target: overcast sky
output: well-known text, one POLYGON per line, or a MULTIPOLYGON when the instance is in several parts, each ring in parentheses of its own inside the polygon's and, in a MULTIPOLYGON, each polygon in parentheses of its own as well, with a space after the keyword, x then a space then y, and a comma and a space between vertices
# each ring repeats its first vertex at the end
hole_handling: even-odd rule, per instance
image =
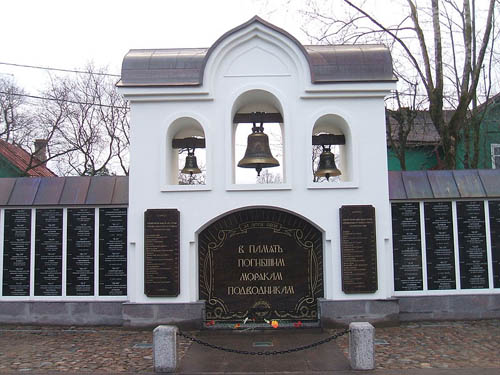
MULTIPOLYGON (((123 57, 130 48, 208 47, 222 34, 257 14, 294 35, 302 42, 306 42, 300 30, 300 15, 292 8, 275 7, 282 2, 269 0, 47 0, 1 0, 0 7, 2 18, 0 25, 1 44, 0 53, 0 62, 45 66, 66 69, 83 68, 89 60, 100 66, 108 66, 110 72, 119 74, 123 57)), ((47 79, 46 71, 11 67, 0 64, 0 73, 13 75, 17 83, 31 93, 35 93, 47 79)))

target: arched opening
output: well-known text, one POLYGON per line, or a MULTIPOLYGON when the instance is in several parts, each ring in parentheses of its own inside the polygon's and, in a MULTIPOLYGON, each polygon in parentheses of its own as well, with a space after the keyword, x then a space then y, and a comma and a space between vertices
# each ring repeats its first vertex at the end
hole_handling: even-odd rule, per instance
POLYGON ((284 154, 285 152, 283 112, 281 105, 276 97, 272 94, 264 90, 257 89, 248 91, 239 96, 233 105, 232 114, 233 123, 232 130, 232 184, 280 184, 286 182, 286 169, 284 164, 285 160, 284 154), (244 158, 247 148, 248 136, 253 133, 254 124, 258 126, 262 124, 265 133, 268 137, 270 151, 273 157, 278 161, 279 165, 271 168, 265 168, 265 166, 259 174, 254 168, 244 168, 238 167, 238 163, 244 158), (264 114, 266 119, 264 122, 258 121, 254 122, 250 119, 251 115, 257 113, 264 114), (248 120, 240 120, 244 118, 248 120))
POLYGON ((253 207, 230 212, 219 217, 203 228, 198 234, 199 298, 205 301, 206 321, 213 321, 218 325, 238 322, 264 324, 266 320, 279 319, 282 323, 300 321, 307 325, 314 325, 318 323, 318 299, 324 296, 323 267, 323 234, 315 225, 293 213, 273 208, 253 207))
POLYGON ((205 142, 205 133, 200 123, 196 120, 190 117, 179 117, 169 126, 167 134, 166 157, 166 171, 167 181, 169 185, 206 185, 207 173, 206 167, 207 163, 207 156, 205 142), (185 169, 188 156, 195 158, 198 169, 194 168, 189 168, 185 169))
POLYGON ((321 117, 315 122, 312 133, 313 138, 311 164, 311 180, 316 183, 336 183, 342 181, 351 181, 351 138, 348 123, 341 117, 334 114, 326 114, 321 117), (328 164, 329 172, 336 168, 337 172, 325 174, 320 172, 324 165, 320 165, 321 154, 330 151, 333 155, 334 162, 329 160, 328 164))

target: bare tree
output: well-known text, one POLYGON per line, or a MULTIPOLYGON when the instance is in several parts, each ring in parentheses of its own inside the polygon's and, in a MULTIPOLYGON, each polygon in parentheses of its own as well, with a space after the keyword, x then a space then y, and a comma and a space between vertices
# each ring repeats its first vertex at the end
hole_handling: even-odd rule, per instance
POLYGON ((270 171, 266 168, 259 174, 261 175, 257 177, 256 182, 259 184, 279 184, 283 182, 282 178, 280 173, 274 173, 270 171))
POLYGON ((386 109, 386 125, 387 139, 389 140, 389 144, 395 155, 399 161, 402 170, 406 170, 406 154, 408 143, 408 137, 415 127, 415 123, 418 114, 416 97, 417 99, 416 91, 414 91, 413 101, 412 101, 410 106, 403 106, 400 96, 400 93, 397 91, 393 94, 397 104, 397 110, 386 109), (395 122, 392 121, 393 118, 395 122))
POLYGON ((43 122, 51 124, 56 131, 51 139, 51 151, 55 148, 68 150, 58 158, 56 165, 61 174, 93 175, 114 174, 117 170, 128 175, 128 159, 129 129, 128 108, 124 99, 116 92, 113 81, 103 74, 103 70, 97 70, 90 64, 87 68, 88 74, 71 77, 54 78, 43 95, 53 99, 41 109, 38 116, 43 122))
MULTIPOLYGON (((498 0, 488 0, 487 7, 476 11, 475 0, 465 0, 460 4, 455 0, 432 0, 418 3, 413 0, 405 0, 408 11, 405 15, 404 3, 399 2, 402 17, 391 24, 384 24, 373 11, 367 10, 371 4, 359 1, 343 0, 334 4, 345 4, 347 8, 344 14, 338 8, 336 14, 323 8, 333 3, 322 3, 310 0, 305 14, 310 28, 311 22, 315 22, 317 35, 314 39, 322 43, 350 43, 383 42, 391 48, 395 62, 394 66, 396 75, 400 78, 399 87, 400 92, 407 92, 403 87, 409 83, 420 83, 414 87, 422 88, 415 95, 423 95, 433 123, 440 135, 444 156, 444 167, 451 169, 456 168, 457 156, 457 149, 463 130, 470 124, 467 120, 471 104, 477 97, 477 91, 485 63, 494 66, 494 43, 497 34, 492 32, 498 0), (449 120, 444 113, 446 108, 455 110, 449 120), (484 59, 489 55, 491 59, 484 59)), ((413 98, 415 94, 409 93, 409 99, 413 98)), ((410 107, 407 102, 403 107, 410 107)))
POLYGON ((23 143, 28 138, 32 128, 32 119, 26 107, 26 102, 25 91, 15 83, 13 79, 0 77, 0 109, 1 113, 0 120, 0 138, 8 142, 15 144, 23 143))

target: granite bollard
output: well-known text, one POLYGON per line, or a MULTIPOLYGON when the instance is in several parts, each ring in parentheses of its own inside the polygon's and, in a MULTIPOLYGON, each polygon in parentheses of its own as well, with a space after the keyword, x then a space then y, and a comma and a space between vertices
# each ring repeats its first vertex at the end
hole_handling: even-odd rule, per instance
POLYGON ((349 357, 351 368, 355 370, 373 370, 375 367, 374 338, 375 329, 370 323, 364 322, 354 322, 349 325, 350 332, 349 337, 349 357))
POLYGON ((154 371, 157 372, 164 373, 175 372, 177 365, 177 338, 178 328, 175 326, 160 325, 153 330, 153 353, 154 371))

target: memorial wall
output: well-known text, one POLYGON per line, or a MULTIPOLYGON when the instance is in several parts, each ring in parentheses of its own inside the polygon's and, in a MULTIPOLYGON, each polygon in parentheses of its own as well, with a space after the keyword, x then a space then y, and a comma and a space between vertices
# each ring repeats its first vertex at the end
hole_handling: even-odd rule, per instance
POLYGON ((86 207, 84 208, 71 208, 3 209, 3 238, 2 245, 3 251, 1 281, 1 297, 66 297, 127 296, 127 208, 122 207, 104 208, 86 207))
POLYGON ((421 291, 487 290, 500 287, 500 201, 466 200, 456 201, 392 202, 393 239, 394 290, 398 293, 421 291))

